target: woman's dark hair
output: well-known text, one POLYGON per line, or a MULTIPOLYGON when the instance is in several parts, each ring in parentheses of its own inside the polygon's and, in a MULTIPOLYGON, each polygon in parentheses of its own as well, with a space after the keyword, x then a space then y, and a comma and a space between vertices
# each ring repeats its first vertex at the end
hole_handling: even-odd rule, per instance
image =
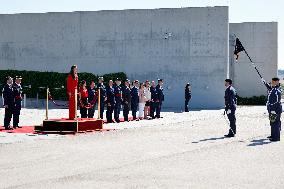
POLYGON ((143 88, 141 87, 146 85, 144 83, 140 83, 140 85, 139 89, 143 88))
POLYGON ((86 82, 85 80, 82 80, 80 84, 80 87, 84 87, 82 86, 87 83, 86 82))
POLYGON ((77 68, 77 65, 73 65, 73 67, 72 65, 69 73, 71 74, 71 75, 74 80, 75 78, 75 76, 74 69, 77 68))

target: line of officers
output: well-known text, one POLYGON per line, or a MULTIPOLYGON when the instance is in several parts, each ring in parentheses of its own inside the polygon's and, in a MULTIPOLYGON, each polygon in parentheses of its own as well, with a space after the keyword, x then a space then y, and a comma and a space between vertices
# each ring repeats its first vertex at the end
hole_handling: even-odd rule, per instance
POLYGON ((123 113, 124 121, 129 121, 129 113, 131 109, 133 120, 145 119, 143 118, 150 119, 161 118, 160 114, 162 106, 164 100, 163 83, 163 79, 158 79, 158 84, 156 85, 155 81, 149 82, 148 80, 144 83, 140 82, 136 80, 132 82, 128 79, 126 79, 123 85, 120 78, 117 78, 114 83, 111 79, 105 87, 104 83, 104 78, 99 76, 97 85, 96 87, 94 81, 90 82, 90 87, 87 88, 86 81, 81 81, 79 89, 79 93, 80 113, 82 118, 93 118, 95 110, 95 105, 97 101, 98 94, 100 94, 100 118, 103 119, 104 112, 106 107, 106 117, 108 123, 120 123, 120 118, 119 120, 121 108, 123 108, 123 113), (140 114, 137 117, 137 112, 140 114))
POLYGON ((22 99, 22 90, 21 83, 22 77, 17 75, 13 81, 13 78, 9 76, 7 77, 6 78, 6 83, 2 91, 3 97, 3 104, 5 109, 4 124, 5 130, 12 130, 17 128, 21 128, 19 125, 19 118, 21 109, 22 99), (11 127, 10 123, 12 118, 13 116, 13 126, 11 127))

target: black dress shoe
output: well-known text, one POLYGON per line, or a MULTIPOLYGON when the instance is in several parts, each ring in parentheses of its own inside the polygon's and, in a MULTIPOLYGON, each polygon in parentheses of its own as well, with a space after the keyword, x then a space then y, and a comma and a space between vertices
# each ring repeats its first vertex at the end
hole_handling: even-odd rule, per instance
POLYGON ((120 123, 120 120, 116 120, 115 119, 116 123, 120 123))
POLYGON ((13 130, 13 128, 9 127, 5 127, 5 130, 13 130))
POLYGON ((271 136, 266 137, 269 139, 270 139, 273 137, 271 136))
POLYGON ((275 139, 272 138, 268 139, 272 142, 276 142, 281 140, 279 139, 275 139))
POLYGON ((22 126, 16 126, 16 128, 22 128, 22 126))
POLYGON ((228 138, 235 137, 235 135, 231 134, 227 134, 229 135, 223 135, 228 138))

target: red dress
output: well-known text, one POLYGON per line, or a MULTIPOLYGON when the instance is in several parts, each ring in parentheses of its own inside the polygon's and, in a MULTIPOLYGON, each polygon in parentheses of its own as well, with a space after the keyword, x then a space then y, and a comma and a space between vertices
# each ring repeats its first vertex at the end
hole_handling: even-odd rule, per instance
POLYGON ((67 80, 67 91, 69 98, 69 119, 74 119, 76 114, 75 113, 75 95, 78 95, 76 94, 75 93, 75 89, 77 89, 78 83, 78 77, 73 78, 71 74, 69 74, 67 80))
POLYGON ((80 107, 83 108, 88 104, 88 90, 83 88, 84 87, 80 87, 79 91, 81 98, 80 107))

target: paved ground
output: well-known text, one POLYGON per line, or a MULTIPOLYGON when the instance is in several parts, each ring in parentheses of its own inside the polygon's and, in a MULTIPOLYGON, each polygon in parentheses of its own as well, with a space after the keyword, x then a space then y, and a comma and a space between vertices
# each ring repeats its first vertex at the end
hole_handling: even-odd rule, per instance
MULTIPOLYGON (((164 118, 159 120, 145 121, 106 125, 110 128, 116 128, 116 131, 62 136, 53 135, 31 136, 20 134, 0 133, 0 188, 90 188, 192 188, 196 189, 213 188, 219 189, 238 188, 277 188, 282 189, 284 185, 284 153, 283 142, 271 143, 266 139, 270 131, 265 107, 260 107, 239 107, 237 111, 237 123, 238 133, 236 138, 229 139, 223 138, 223 134, 227 133, 228 125, 222 114, 222 110, 193 111, 188 113, 175 113, 171 112, 163 113, 164 118)), ((22 125, 39 124, 44 116, 44 110, 23 109, 22 125)), ((49 115, 60 117, 66 115, 66 110, 52 110, 49 115)), ((3 116, 3 109, 0 109, 0 120, 3 116)))

